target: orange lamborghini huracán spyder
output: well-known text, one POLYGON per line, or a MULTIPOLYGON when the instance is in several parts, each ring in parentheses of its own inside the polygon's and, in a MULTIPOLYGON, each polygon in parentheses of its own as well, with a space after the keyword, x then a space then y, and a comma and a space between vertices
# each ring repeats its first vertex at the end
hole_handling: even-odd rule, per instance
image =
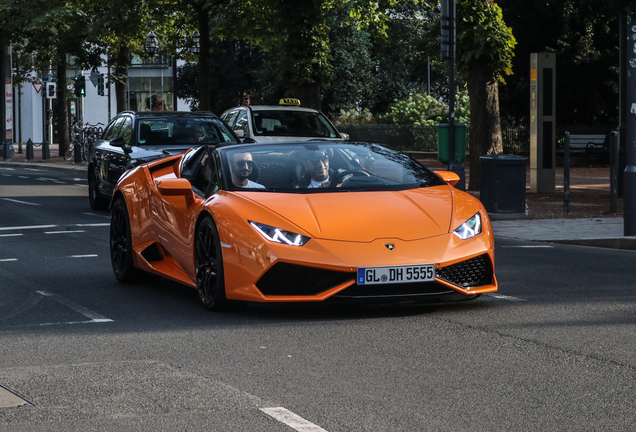
POLYGON ((429 170, 407 156, 375 144, 322 141, 307 141, 295 143, 204 145, 182 154, 140 165, 124 174, 114 190, 110 234, 111 261, 116 278, 123 283, 152 272, 196 289, 205 308, 219 310, 233 300, 252 302, 313 302, 341 299, 359 300, 442 301, 469 299, 498 290, 494 269, 494 240, 489 218, 479 200, 451 186, 459 180, 455 173, 429 170))

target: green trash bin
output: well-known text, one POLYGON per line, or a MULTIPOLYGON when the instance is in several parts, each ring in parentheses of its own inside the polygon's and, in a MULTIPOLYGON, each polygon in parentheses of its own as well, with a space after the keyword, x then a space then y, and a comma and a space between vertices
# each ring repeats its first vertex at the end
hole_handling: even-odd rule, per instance
MULTIPOLYGON (((437 125, 438 127, 438 158, 440 162, 447 164, 450 162, 449 139, 449 123, 442 123, 437 125)), ((463 123, 454 123, 455 141, 455 154, 459 160, 463 162, 466 158, 467 136, 467 124, 463 123)))

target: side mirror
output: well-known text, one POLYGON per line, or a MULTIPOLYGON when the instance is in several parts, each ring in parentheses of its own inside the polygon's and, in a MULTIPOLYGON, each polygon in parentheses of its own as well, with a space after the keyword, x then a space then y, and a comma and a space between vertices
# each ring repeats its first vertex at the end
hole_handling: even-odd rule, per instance
POLYGON ((239 139, 244 139, 245 137, 245 131, 241 129, 238 129, 234 130, 234 132, 239 139))
POLYGON ((454 186, 459 182, 460 178, 456 173, 451 171, 439 170, 440 171, 435 171, 435 175, 436 174, 444 181, 452 186, 454 186))
POLYGON ((341 132, 339 133, 342 139, 346 141, 350 140, 350 138, 349 134, 343 133, 341 132))
POLYGON ((132 152, 132 148, 130 146, 126 145, 125 139, 122 137, 117 137, 108 142, 110 145, 115 147, 119 147, 123 149, 125 154, 128 154, 132 152))
POLYGON ((168 178, 157 181, 156 185, 158 190, 162 195, 169 196, 183 196, 186 200, 187 206, 194 202, 194 195, 191 184, 187 179, 183 178, 168 178))

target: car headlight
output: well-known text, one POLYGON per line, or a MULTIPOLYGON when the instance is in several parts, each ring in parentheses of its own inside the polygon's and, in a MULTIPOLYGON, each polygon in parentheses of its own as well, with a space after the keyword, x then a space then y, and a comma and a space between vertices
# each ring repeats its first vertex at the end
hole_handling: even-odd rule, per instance
POLYGON ((462 240, 468 239, 482 232, 481 216, 479 212, 471 218, 455 230, 452 232, 462 240))
POLYGON ((250 224, 264 237, 268 240, 273 242, 296 246, 303 246, 310 238, 305 236, 278 228, 255 222, 249 221, 250 224))

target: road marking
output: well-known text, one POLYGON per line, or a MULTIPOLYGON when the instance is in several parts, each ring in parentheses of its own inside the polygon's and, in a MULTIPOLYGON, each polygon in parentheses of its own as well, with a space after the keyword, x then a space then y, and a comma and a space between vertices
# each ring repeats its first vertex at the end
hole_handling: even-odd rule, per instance
POLYGON ((327 432, 326 430, 308 421, 288 410, 282 407, 274 407, 270 408, 261 408, 260 410, 280 422, 291 427, 293 429, 300 432, 327 432))
POLYGON ((504 245, 503 248, 554 248, 554 246, 550 245, 504 245))
MULTIPOLYGON (((39 294, 43 296, 52 298, 56 302, 61 304, 90 319, 91 320, 87 322, 99 323, 108 322, 114 321, 76 303, 71 300, 56 294, 51 293, 46 291, 35 291, 39 294)), ((81 323, 79 322, 69 322, 65 323, 58 323, 60 324, 64 324, 81 323)), ((45 324, 48 325, 53 325, 51 324, 45 324)))
POLYGON ((93 223, 91 224, 75 224, 75 226, 82 227, 109 227, 110 225, 110 223, 93 223))
POLYGON ((7 259, 0 259, 0 262, 14 262, 19 260, 16 258, 9 258, 7 259))
POLYGON ((96 254, 88 254, 84 255, 71 255, 70 258, 85 258, 94 257, 98 257, 98 255, 96 254))
POLYGON ((50 231, 46 232, 45 230, 44 234, 62 234, 77 233, 81 233, 86 232, 83 230, 76 230, 72 231, 50 231))
POLYGON ((501 295, 502 294, 487 293, 489 294, 485 294, 485 295, 496 298, 496 299, 512 301, 519 302, 523 302, 527 301, 527 300, 511 296, 501 295))
POLYGON ((7 198, 2 198, 2 200, 13 202, 17 203, 30 205, 37 206, 41 206, 42 204, 27 202, 13 199, 7 198))
POLYGON ((0 237, 8 237, 21 236, 24 234, 18 233, 14 233, 12 234, 0 234, 0 237))
POLYGON ((0 227, 0 231, 15 230, 36 229, 53 228, 59 226, 57 225, 37 225, 33 226, 27 226, 7 227, 0 227))

